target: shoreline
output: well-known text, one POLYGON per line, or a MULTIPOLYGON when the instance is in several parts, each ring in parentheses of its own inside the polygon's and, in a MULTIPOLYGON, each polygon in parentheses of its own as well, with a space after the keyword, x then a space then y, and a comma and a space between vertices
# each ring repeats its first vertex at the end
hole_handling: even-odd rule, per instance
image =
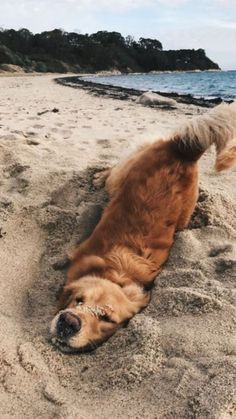
MULTIPOLYGON (((84 80, 81 78, 85 76, 78 76, 60 77, 54 79, 56 83, 66 86, 75 88, 79 88, 87 91, 92 93, 97 96, 109 97, 114 99, 134 101, 145 92, 141 90, 106 84, 99 83, 91 81, 84 80)), ((190 94, 181 94, 173 92, 170 93, 158 91, 154 91, 152 92, 168 98, 175 99, 177 103, 180 103, 189 105, 193 105, 210 108, 215 106, 223 102, 230 103, 234 100, 224 100, 220 97, 210 99, 200 98, 196 98, 190 94)))

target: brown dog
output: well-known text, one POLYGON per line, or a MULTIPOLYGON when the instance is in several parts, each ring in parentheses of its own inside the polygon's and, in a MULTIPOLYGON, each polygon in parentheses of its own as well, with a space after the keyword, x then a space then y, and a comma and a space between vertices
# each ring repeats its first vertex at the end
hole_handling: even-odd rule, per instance
POLYGON ((174 239, 175 232, 187 226, 194 209, 198 195, 198 168, 197 161, 211 144, 215 144, 217 153, 216 170, 220 171, 231 167, 236 161, 236 103, 229 105, 221 105, 203 116, 195 118, 188 124, 173 134, 169 139, 158 141, 150 145, 145 146, 126 162, 114 168, 100 174, 100 180, 106 177, 106 187, 110 197, 110 201, 105 210, 99 223, 90 237, 78 247, 72 258, 67 280, 59 302, 59 311, 53 320, 51 326, 52 341, 64 352, 83 351, 93 349, 110 337, 114 332, 145 307, 150 302, 150 287, 167 258, 174 239))

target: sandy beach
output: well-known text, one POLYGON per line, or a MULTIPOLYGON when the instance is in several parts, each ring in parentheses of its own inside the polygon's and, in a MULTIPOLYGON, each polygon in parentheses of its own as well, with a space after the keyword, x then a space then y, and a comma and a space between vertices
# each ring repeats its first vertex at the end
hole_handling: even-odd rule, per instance
POLYGON ((105 192, 92 186, 93 173, 105 167, 109 167, 147 141, 153 141, 167 134, 178 124, 195 115, 207 112, 207 108, 178 103, 174 109, 149 108, 135 102, 95 96, 92 92, 56 84, 52 75, 7 77, 2 74, 0 81, 0 258, 0 418, 7 419, 52 419, 121 419, 193 419, 236 419, 236 192, 235 183, 236 169, 220 174, 214 172, 214 149, 205 154, 200 163, 201 168, 199 201, 189 228, 177 234, 169 259, 163 271, 156 281, 151 303, 146 310, 134 317, 127 328, 121 330, 94 353, 79 355, 64 355, 51 345, 49 338, 49 326, 55 310, 57 295, 65 279, 66 271, 62 264, 66 255, 74 245, 92 231, 106 200, 105 192))

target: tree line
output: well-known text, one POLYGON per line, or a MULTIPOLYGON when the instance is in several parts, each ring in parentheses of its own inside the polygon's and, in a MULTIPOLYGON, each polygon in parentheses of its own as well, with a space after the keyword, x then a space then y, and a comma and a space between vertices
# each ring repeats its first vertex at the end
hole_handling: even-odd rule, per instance
POLYGON ((24 28, 19 30, 9 29, 0 29, 0 64, 14 64, 23 67, 26 71, 53 72, 64 72, 68 71, 81 72, 94 72, 106 70, 118 70, 122 72, 143 72, 172 70, 219 69, 218 65, 210 60, 206 55, 204 49, 163 50, 162 44, 159 40, 141 37, 137 42, 132 36, 123 37, 119 32, 100 31, 93 34, 82 34, 74 32, 66 32, 61 29, 56 29, 35 34, 31 33, 28 29, 24 28))

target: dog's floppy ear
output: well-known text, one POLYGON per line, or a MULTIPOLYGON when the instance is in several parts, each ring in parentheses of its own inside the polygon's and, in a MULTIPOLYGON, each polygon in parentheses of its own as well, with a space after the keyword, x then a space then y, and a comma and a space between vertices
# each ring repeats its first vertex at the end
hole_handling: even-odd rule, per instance
POLYGON ((61 294, 60 295, 57 305, 57 311, 63 310, 67 307, 70 302, 72 296, 73 290, 74 289, 70 286, 65 286, 63 289, 61 294))
POLYGON ((73 261, 71 266, 68 271, 67 278, 68 278, 67 283, 69 283, 79 278, 88 274, 92 271, 97 271, 100 273, 105 267, 105 262, 101 257, 94 255, 90 255, 88 256, 83 256, 78 259, 73 261))
POLYGON ((128 319, 124 321, 122 325, 123 328, 127 328, 131 319, 128 319))

